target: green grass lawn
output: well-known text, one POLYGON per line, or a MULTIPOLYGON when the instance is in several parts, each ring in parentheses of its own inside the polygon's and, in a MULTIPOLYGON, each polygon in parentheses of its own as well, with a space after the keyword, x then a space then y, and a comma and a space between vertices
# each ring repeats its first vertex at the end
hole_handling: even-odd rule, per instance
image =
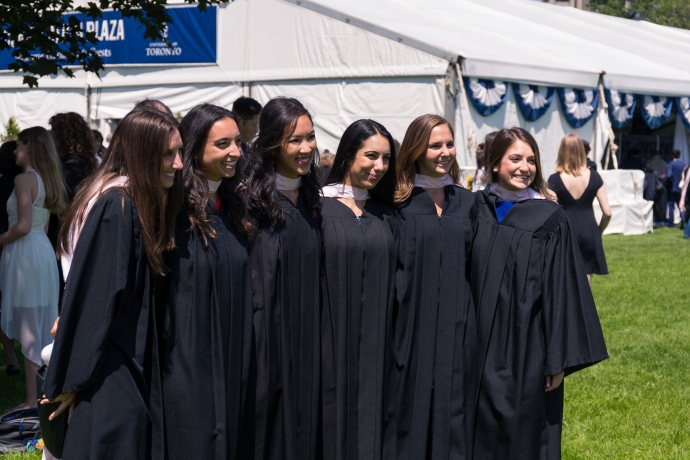
MULTIPOLYGON (((604 241, 610 275, 593 279, 593 290, 607 342, 610 359, 567 378, 563 441, 563 459, 599 460, 690 459, 690 387, 686 380, 690 374, 690 241, 682 240, 682 233, 677 229, 661 229, 652 234, 637 236, 605 236, 604 241)), ((5 373, 4 354, 0 353, 0 408, 19 403, 23 398, 23 376, 8 377, 5 373)), ((41 457, 29 454, 1 456, 2 460, 27 460, 41 457)))
POLYGON ((563 444, 563 458, 569 460, 626 459, 690 459, 690 390, 687 379, 690 374, 690 241, 684 240, 679 229, 661 229, 652 234, 637 236, 606 235, 604 242, 610 275, 595 277, 592 286, 610 357, 604 362, 566 378, 563 444))

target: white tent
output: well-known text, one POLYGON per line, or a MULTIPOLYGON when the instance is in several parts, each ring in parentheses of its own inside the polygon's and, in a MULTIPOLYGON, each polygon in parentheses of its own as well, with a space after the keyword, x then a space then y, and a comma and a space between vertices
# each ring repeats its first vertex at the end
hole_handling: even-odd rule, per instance
POLYGON ((460 76, 560 87, 595 88, 600 83, 610 89, 662 96, 690 96, 690 34, 686 31, 531 1, 515 0, 260 0, 238 0, 217 9, 217 63, 209 65, 145 66, 111 66, 99 77, 78 70, 76 78, 41 78, 39 90, 26 90, 19 75, 0 71, 0 124, 10 116, 17 117, 21 127, 45 123, 57 111, 74 110, 96 120, 121 119, 137 101, 146 97, 162 99, 175 112, 185 113, 199 102, 214 102, 228 107, 240 94, 250 95, 263 103, 280 94, 300 98, 314 115, 320 149, 335 150, 340 135, 349 123, 360 118, 373 118, 383 123, 399 141, 410 121, 422 113, 437 113, 450 119, 456 128, 461 164, 473 165, 473 145, 491 131, 515 124, 525 127, 538 139, 546 173, 552 172, 558 145, 564 134, 573 132, 594 143, 599 156, 607 139, 608 120, 603 109, 580 128, 571 127, 556 99, 537 121, 527 121, 519 110, 513 91, 507 91, 505 104, 487 117, 470 105, 460 76))

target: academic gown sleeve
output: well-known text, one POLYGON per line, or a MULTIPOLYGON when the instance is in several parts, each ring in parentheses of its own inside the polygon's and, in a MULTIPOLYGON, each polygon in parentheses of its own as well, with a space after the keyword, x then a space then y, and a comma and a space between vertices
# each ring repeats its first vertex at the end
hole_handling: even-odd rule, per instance
POLYGON ((121 193, 111 192, 98 200, 89 214, 78 241, 65 290, 62 311, 46 381, 43 390, 49 400, 54 400, 59 394, 83 391, 92 385, 103 363, 110 328, 117 308, 122 304, 132 256, 134 235, 131 203, 126 197, 123 202, 121 193))
POLYGON ((567 375, 608 358, 603 334, 593 298, 573 228, 561 210, 545 226, 550 235, 544 244, 545 261, 542 291, 543 299, 543 327, 546 352, 544 375, 555 375, 563 372, 567 375))

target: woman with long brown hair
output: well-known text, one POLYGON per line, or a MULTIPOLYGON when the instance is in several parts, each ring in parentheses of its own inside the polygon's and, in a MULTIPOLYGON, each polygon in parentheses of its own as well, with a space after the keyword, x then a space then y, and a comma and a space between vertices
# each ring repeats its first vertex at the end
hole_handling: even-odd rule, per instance
POLYGON ((15 149, 16 163, 25 171, 14 178, 15 187, 7 202, 9 229, 0 235, 2 254, 0 261, 0 288, 2 292, 2 305, 1 330, 11 339, 18 340, 21 344, 25 362, 26 400, 11 410, 36 408, 36 372, 42 364, 41 350, 52 341, 50 329, 58 314, 59 279, 58 270, 52 247, 45 233, 50 214, 62 212, 66 205, 65 185, 55 147, 48 131, 41 127, 31 127, 19 133, 15 149))
POLYGON ((165 458, 171 460, 195 458, 224 460, 247 457, 246 452, 237 452, 243 405, 246 396, 252 333, 252 287, 246 238, 247 226, 243 201, 236 190, 241 178, 238 170, 241 138, 235 114, 221 107, 209 104, 195 106, 183 119, 181 125, 185 133, 184 164, 185 201, 175 227, 175 248, 169 255, 170 274, 161 279, 164 291, 160 301, 162 323, 159 328, 161 341, 160 356, 164 423, 165 458))
POLYGON ((310 114, 299 101, 289 98, 276 98, 267 103, 259 116, 259 134, 252 146, 246 168, 245 183, 249 214, 258 231, 249 244, 253 286, 256 374, 249 403, 251 407, 247 412, 251 419, 244 423, 255 432, 243 437, 243 441, 254 445, 254 458, 284 460, 317 458, 321 454, 317 450, 320 391, 320 271, 321 252, 320 219, 321 201, 319 197, 316 136, 310 114))
POLYGON ((434 458, 438 459, 471 458, 475 387, 476 324, 467 268, 472 240, 470 215, 475 195, 458 185, 459 175, 453 129, 445 119, 436 115, 425 115, 414 120, 407 130, 397 160, 398 187, 395 197, 399 212, 399 256, 397 280, 397 311, 394 318, 393 352, 395 363, 391 370, 386 390, 387 399, 384 432, 384 457, 400 459, 434 458))
POLYGON ((560 445, 563 411, 563 377, 607 358, 606 347, 574 232, 563 210, 555 201, 542 175, 538 144, 527 131, 516 127, 499 131, 488 150, 487 163, 490 185, 476 196, 475 236, 472 252, 472 289, 477 303, 478 371, 478 393, 473 458, 482 459, 554 460, 562 458, 560 445))
POLYGON ((66 214, 59 240, 59 249, 66 278, 66 285, 60 320, 43 390, 47 398, 41 402, 58 401, 62 403, 50 418, 70 408, 71 420, 65 441, 63 458, 93 459, 112 458, 149 458, 152 447, 149 440, 153 418, 161 414, 148 403, 158 397, 159 379, 156 365, 155 304, 154 275, 166 275, 165 255, 174 245, 174 223, 183 198, 181 151, 182 140, 178 124, 172 117, 150 109, 141 109, 129 113, 118 125, 101 167, 83 184, 66 214))
POLYGON ((582 139, 574 134, 568 134, 562 139, 558 152, 556 167, 557 172, 549 177, 548 182, 550 187, 556 194, 559 202, 565 211, 575 231, 579 248, 584 262, 588 279, 591 283, 593 274, 603 275, 608 273, 605 255, 601 237, 611 218, 611 210, 603 180, 596 170, 590 170, 587 164, 587 159, 582 139), (602 210, 602 218, 598 225, 595 219, 592 204, 596 197, 602 210))

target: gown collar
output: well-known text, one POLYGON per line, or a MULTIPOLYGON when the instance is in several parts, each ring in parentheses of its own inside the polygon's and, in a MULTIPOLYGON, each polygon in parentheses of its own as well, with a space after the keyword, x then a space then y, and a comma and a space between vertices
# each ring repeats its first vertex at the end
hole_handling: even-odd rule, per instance
POLYGON ((366 200, 370 197, 367 189, 353 187, 345 184, 332 184, 324 186, 321 193, 324 197, 333 198, 342 198, 358 200, 366 200))
POLYGON ((290 191, 299 189, 302 185, 302 177, 300 176, 295 179, 291 179, 284 176, 276 172, 275 174, 276 186, 276 190, 281 190, 290 191))
POLYGON ((524 189, 519 191, 509 191, 497 184, 492 184, 487 187, 488 192, 493 195, 497 196, 500 201, 518 202, 538 199, 541 200, 546 199, 542 194, 531 188, 524 189))
POLYGON ((453 179, 449 174, 445 174, 443 177, 437 178, 421 174, 416 174, 414 183, 415 187, 418 187, 426 189, 429 188, 441 188, 447 185, 452 185, 455 183, 453 179))

